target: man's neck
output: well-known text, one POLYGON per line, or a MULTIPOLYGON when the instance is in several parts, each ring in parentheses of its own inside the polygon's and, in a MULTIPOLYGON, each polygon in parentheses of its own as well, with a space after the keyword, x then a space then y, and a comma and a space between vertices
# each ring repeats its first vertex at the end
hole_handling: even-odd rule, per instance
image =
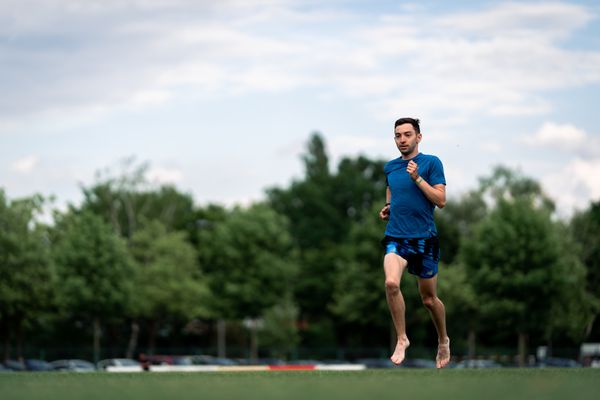
POLYGON ((409 160, 415 157, 419 154, 419 151, 417 147, 414 151, 407 155, 402 154, 401 157, 404 160, 409 160))

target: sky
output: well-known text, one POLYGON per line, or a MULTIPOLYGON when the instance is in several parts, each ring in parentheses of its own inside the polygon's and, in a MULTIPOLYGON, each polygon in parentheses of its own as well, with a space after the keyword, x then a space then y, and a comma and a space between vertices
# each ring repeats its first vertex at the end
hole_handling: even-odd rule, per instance
POLYGON ((11 199, 38 193, 55 196, 57 207, 81 201, 81 186, 94 184, 97 171, 118 171, 126 158, 148 163, 147 179, 155 184, 172 184, 193 196, 198 205, 217 203, 229 206, 262 200, 267 187, 284 187, 303 176, 302 156, 311 133, 320 131, 326 142, 332 170, 343 156, 362 156, 387 160, 400 156, 393 143, 393 122, 407 115, 421 119, 421 152, 438 156, 444 164, 449 199, 477 187, 479 177, 489 176, 494 166, 505 165, 539 181, 547 194, 557 202, 557 215, 566 217, 600 199, 600 1, 386 1, 204 0, 0 0, 0 186, 11 199))

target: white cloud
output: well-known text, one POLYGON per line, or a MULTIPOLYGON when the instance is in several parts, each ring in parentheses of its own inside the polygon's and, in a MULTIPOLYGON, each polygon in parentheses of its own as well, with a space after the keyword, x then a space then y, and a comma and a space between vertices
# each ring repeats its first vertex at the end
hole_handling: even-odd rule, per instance
POLYGON ((600 140, 596 137, 589 134, 583 130, 571 124, 560 124, 552 122, 545 122, 538 131, 531 135, 525 136, 520 140, 525 144, 534 147, 548 147, 564 153, 566 151, 585 156, 600 156, 600 140))
POLYGON ((480 144, 481 151, 482 150, 489 153, 495 154, 499 154, 502 152, 503 148, 501 144, 497 142, 493 141, 485 141, 480 144))
POLYGON ((13 162, 11 166, 11 169, 16 172, 24 174, 27 174, 31 172, 36 168, 39 163, 38 157, 34 155, 30 155, 21 158, 13 162))
POLYGON ((146 174, 148 180, 153 183, 164 184, 176 184, 181 182, 184 178, 183 172, 180 170, 175 168, 157 167, 151 167, 146 174))
POLYGON ((0 7, 0 13, 10 21, 3 29, 12 39, 2 49, 7 59, 18 68, 5 70, 10 102, 0 103, 0 120, 47 113, 48 109, 64 110, 67 116, 72 108, 87 109, 155 106, 189 93, 235 95, 240 93, 268 91, 274 92, 313 87, 362 98, 369 109, 383 107, 378 112, 387 115, 399 109, 417 109, 419 115, 453 113, 464 120, 475 114, 519 116, 549 113, 554 106, 545 95, 547 91, 591 83, 600 83, 600 51, 566 50, 559 43, 596 17, 591 10, 579 5, 559 3, 502 4, 468 13, 422 15, 428 10, 404 8, 401 14, 363 21, 360 14, 303 7, 292 1, 228 1, 214 5, 203 2, 129 1, 85 2, 53 0, 32 8, 13 1, 0 7), (331 31, 325 31, 314 21, 331 23, 331 31), (343 21, 360 22, 360 30, 343 21), (46 46, 20 46, 38 42, 46 46), (421 24, 407 23, 417 18, 421 24))
POLYGON ((506 2, 490 9, 479 11, 459 13, 451 16, 438 18, 437 25, 446 32, 490 36, 503 35, 501 36, 528 37, 534 35, 538 38, 547 39, 558 39, 566 37, 574 30, 583 26, 595 17, 592 14, 581 7, 576 5, 559 2, 532 3, 506 2))
POLYGON ((600 158, 589 160, 576 159, 570 162, 563 168, 560 171, 547 175, 541 179, 542 184, 545 190, 557 203, 557 211, 559 216, 566 217, 570 216, 575 209, 583 209, 589 206, 589 202, 600 200, 600 158))

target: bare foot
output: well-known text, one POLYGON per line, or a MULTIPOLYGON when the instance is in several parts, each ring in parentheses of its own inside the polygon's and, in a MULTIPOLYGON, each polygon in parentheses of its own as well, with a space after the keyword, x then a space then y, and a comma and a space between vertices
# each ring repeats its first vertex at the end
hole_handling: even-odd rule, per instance
POLYGON ((439 343, 438 346, 438 350, 436 358, 436 367, 439 368, 443 368, 449 363, 451 355, 450 354, 450 339, 446 337, 446 341, 443 343, 439 343))
POLYGON ((410 343, 408 339, 404 338, 405 339, 398 339, 396 347, 394 351, 394 352, 390 358, 393 363, 397 365, 401 364, 405 358, 405 352, 408 347, 409 347, 410 343))

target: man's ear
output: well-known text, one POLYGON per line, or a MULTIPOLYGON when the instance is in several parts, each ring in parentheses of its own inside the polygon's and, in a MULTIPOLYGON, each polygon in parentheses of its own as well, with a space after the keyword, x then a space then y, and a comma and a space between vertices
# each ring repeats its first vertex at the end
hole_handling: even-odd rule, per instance
POLYGON ((422 138, 422 134, 420 133, 418 133, 417 136, 417 143, 421 143, 420 142, 422 138))

